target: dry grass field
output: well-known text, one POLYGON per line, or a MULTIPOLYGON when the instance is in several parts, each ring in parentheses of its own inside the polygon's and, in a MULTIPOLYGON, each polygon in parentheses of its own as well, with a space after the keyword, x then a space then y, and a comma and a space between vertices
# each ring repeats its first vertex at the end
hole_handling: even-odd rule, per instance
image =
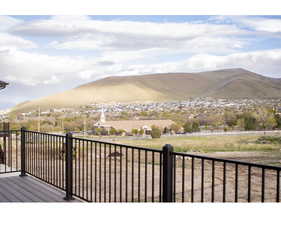
MULTIPOLYGON (((170 144, 174 146, 174 151, 179 152, 185 152, 195 154, 199 154, 223 158, 240 160, 281 166, 281 144, 275 143, 259 143, 258 139, 264 136, 262 135, 236 135, 234 136, 212 136, 190 137, 162 137, 159 139, 131 140, 129 139, 113 139, 118 143, 139 146, 151 148, 160 149, 166 144, 170 144)), ((276 135, 273 136, 281 138, 280 134, 276 135)))

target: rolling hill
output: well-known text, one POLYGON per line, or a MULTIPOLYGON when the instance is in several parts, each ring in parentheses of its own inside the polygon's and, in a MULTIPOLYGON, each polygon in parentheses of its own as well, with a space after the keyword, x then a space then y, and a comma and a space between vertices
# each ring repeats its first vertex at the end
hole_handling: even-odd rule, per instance
POLYGON ((192 97, 204 97, 227 98, 235 99, 240 98, 281 98, 281 80, 279 79, 266 77, 240 68, 235 69, 228 69, 196 73, 174 73, 128 76, 119 76, 109 77, 89 83, 67 91, 35 100, 19 104, 14 109, 14 111, 25 111, 33 109, 39 106, 43 109, 51 108, 76 107, 87 104, 96 103, 108 103, 121 102, 125 103, 140 102, 151 102, 177 100, 181 100, 192 97))

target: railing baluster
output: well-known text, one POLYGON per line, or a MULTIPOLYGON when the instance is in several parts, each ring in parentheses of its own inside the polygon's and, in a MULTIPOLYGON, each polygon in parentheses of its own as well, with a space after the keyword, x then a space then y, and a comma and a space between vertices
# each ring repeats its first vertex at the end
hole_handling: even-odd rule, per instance
POLYGON ((81 140, 79 138, 78 143, 78 195, 81 196, 81 147, 80 149, 81 144, 81 140))
POLYGON ((97 202, 97 142, 95 142, 95 164, 94 162, 95 166, 95 202, 97 202))
POLYGON ((262 178, 261 193, 261 202, 264 202, 264 198, 265 186, 265 170, 266 169, 262 168, 262 178))
POLYGON ((114 202, 118 201, 117 200, 117 178, 116 163, 116 152, 117 154, 116 149, 116 145, 114 145, 114 157, 113 155, 114 159, 114 202))
POLYGON ((194 202, 194 159, 192 156, 191 169, 191 202, 194 202))
POLYGON ((88 151, 89 147, 89 141, 86 141, 86 199, 89 199, 89 159, 88 161, 89 155, 88 155, 89 153, 89 149, 88 151))
POLYGON ((211 201, 214 202, 215 198, 214 200, 215 194, 215 162, 216 161, 212 160, 212 182, 211 197, 211 201))
POLYGON ((280 170, 277 170, 277 182, 276 180, 277 184, 276 187, 277 185, 276 190, 276 202, 279 202, 280 198, 280 170))
MULTIPOLYGON (((51 183, 54 183, 55 181, 55 168, 54 153, 54 141, 55 137, 53 136, 51 136, 51 183)), ((38 144, 37 134, 36 135, 36 144, 37 142, 38 144)), ((36 145, 36 153, 37 151, 37 144, 36 145)))
POLYGON ((49 176, 50 178, 49 171, 49 161, 50 163, 49 156, 49 135, 46 135, 47 141, 46 147, 47 149, 47 180, 49 183, 49 176))
POLYGON ((101 143, 99 143, 99 202, 103 201, 102 200, 102 154, 101 143))
POLYGON ((204 159, 201 159, 201 202, 204 202, 204 159))
POLYGON ((159 174, 160 174, 159 191, 159 202, 162 202, 162 197, 163 199, 162 195, 163 197, 162 190, 163 176, 162 172, 163 168, 162 170, 163 164, 163 154, 161 154, 163 153, 159 154, 159 161, 160 165, 159 170, 160 170, 159 174))
POLYGON ((111 146, 112 146, 110 143, 109 148, 109 202, 111 202, 111 156, 112 152, 111 151, 111 146))
POLYGON ((134 148, 132 148, 132 164, 131 162, 132 170, 132 177, 131 175, 132 179, 131 182, 132 180, 131 188, 132 202, 134 202, 134 148))
POLYGON ((125 174, 126 172, 125 179, 125 184, 126 182, 125 191, 125 199, 126 197, 125 201, 128 202, 128 149, 126 146, 126 169, 125 174))
POLYGON ((182 202, 186 201, 185 200, 185 158, 183 155, 182 160, 182 202))
POLYGON ((46 171, 45 166, 45 161, 46 163, 45 156, 45 145, 46 147, 45 142, 45 136, 46 135, 42 134, 42 178, 45 180, 46 179, 45 172, 46 171))
POLYGON ((176 188, 177 178, 176 174, 177 175, 176 171, 177 165, 176 159, 176 155, 173 155, 173 201, 176 202, 176 194, 177 192, 176 188))
POLYGON ((235 166, 235 202, 238 202, 238 163, 236 163, 235 166))
POLYGON ((75 194, 78 194, 78 171, 77 173, 78 165, 78 149, 77 142, 78 142, 75 138, 74 142, 75 140, 75 161, 74 159, 75 163, 75 173, 74 171, 75 177, 75 194))
POLYGON ((251 165, 249 165, 248 168, 248 202, 251 202, 251 165))
MULTIPOLYGON (((58 151, 59 146, 58 148, 59 144, 59 137, 56 137, 56 155, 55 159, 56 163, 56 185, 60 186, 59 185, 59 177, 58 179, 59 175, 59 166, 58 155, 59 154, 58 151)), ((41 141, 41 138, 40 139, 41 141)))
POLYGON ((82 161, 82 183, 81 181, 82 185, 82 195, 84 199, 85 195, 85 150, 84 145, 85 141, 82 141, 82 155, 81 153, 82 161))
POLYGON ((154 163, 155 157, 154 159, 155 155, 154 157, 154 152, 152 152, 152 202, 154 202, 154 188, 155 182, 154 184, 155 180, 154 181, 155 177, 155 170, 154 172, 155 168, 155 161, 154 163))
POLYGON ((90 158, 91 156, 90 165, 90 181, 91 185, 90 190, 91 202, 93 202, 93 142, 90 142, 91 149, 90 153, 91 151, 91 155, 90 158))
POLYGON ((223 202, 227 201, 226 200, 226 162, 224 162, 223 165, 223 202))
POLYGON ((147 202, 147 151, 145 151, 145 173, 144 171, 145 175, 144 173, 145 177, 145 194, 144 192, 145 196, 145 202, 147 202))
POLYGON ((139 149, 138 150, 138 202, 140 202, 141 184, 140 178, 141 176, 141 165, 140 167, 141 161, 141 153, 139 149))
POLYGON ((15 132, 16 144, 16 168, 17 172, 19 168, 18 165, 18 142, 19 144, 18 137, 18 131, 15 132))
POLYGON ((119 147, 120 153, 120 188, 119 186, 120 190, 119 189, 120 193, 120 197, 119 195, 120 202, 122 202, 122 192, 123 188, 122 183, 122 159, 123 157, 122 146, 119 147))
POLYGON ((106 202, 106 144, 104 144, 104 202, 106 202))

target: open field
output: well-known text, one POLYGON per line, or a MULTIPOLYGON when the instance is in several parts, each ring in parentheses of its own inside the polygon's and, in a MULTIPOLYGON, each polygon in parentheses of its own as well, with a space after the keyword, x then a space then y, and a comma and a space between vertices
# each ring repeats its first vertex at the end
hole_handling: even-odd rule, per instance
MULTIPOLYGON (((233 159, 251 162, 255 162, 260 163, 281 166, 281 143, 258 143, 257 140, 262 137, 265 137, 262 135, 236 135, 234 136, 212 136, 190 137, 162 137, 159 139, 143 139, 135 140, 123 138, 107 138, 103 140, 107 141, 116 142, 118 143, 139 146, 146 147, 150 148, 161 149, 163 145, 170 144, 174 146, 174 151, 179 152, 186 152, 196 154, 200 154, 222 158, 233 159)), ((275 135, 270 135, 270 137, 281 137, 280 134, 273 134, 275 135)))

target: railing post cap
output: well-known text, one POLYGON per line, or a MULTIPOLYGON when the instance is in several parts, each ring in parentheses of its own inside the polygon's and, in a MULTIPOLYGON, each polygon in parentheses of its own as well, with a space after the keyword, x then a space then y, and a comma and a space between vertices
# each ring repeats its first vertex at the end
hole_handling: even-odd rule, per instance
POLYGON ((21 130, 27 130, 26 127, 21 127, 21 130))
POLYGON ((166 151, 173 151, 173 146, 170 144, 166 144, 163 146, 163 150, 166 151))

